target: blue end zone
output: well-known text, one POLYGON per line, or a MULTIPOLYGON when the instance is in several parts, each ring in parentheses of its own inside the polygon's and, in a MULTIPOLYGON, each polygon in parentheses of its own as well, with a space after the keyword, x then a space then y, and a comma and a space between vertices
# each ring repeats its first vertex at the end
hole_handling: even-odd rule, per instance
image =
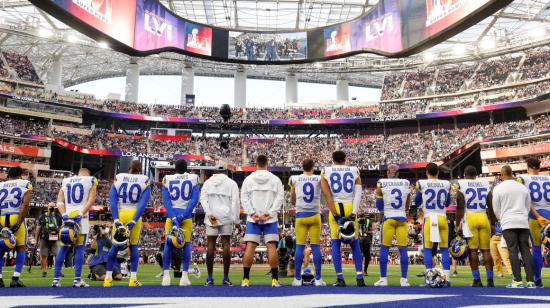
POLYGON ((226 307, 256 308, 249 305, 260 305, 264 308, 269 307, 336 306, 409 307, 413 306, 420 307, 448 308, 452 307, 526 304, 539 306, 544 305, 550 306, 550 289, 520 289, 455 287, 443 289, 434 289, 414 287, 409 288, 393 287, 377 288, 371 287, 363 288, 349 287, 345 288, 325 287, 321 288, 307 287, 296 288, 287 286, 279 288, 274 288, 267 286, 253 286, 248 288, 219 286, 213 287, 194 286, 190 287, 171 287, 149 286, 137 288, 120 287, 108 288, 82 288, 76 289, 68 287, 59 289, 32 287, 17 289, 0 289, 0 307, 109 307, 172 306, 176 304, 207 307, 214 305, 226 307))

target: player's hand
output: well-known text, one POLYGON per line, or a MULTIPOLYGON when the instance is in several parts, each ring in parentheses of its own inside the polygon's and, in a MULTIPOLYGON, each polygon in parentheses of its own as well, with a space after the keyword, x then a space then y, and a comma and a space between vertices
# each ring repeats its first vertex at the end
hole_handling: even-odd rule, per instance
POLYGON ((265 213, 261 215, 260 218, 261 221, 266 221, 270 219, 272 217, 269 214, 265 213))
POLYGON ((126 225, 127 227, 130 231, 135 227, 136 223, 133 219, 132 221, 131 221, 126 225))
POLYGON ((15 225, 11 227, 11 231, 15 234, 19 229, 21 225, 20 223, 16 223, 15 225))
POLYGON ((540 217, 537 217, 537 220, 540 226, 543 227, 550 223, 550 220, 549 220, 542 216, 538 216, 540 217))
POLYGON ((215 216, 211 215, 208 218, 211 224, 213 225, 217 225, 217 218, 215 216))
POLYGON ((115 227, 118 228, 122 226, 123 226, 122 222, 118 219, 117 218, 114 222, 115 227))
POLYGON ((260 216, 257 214, 255 213, 251 215, 252 220, 256 223, 260 221, 260 216))

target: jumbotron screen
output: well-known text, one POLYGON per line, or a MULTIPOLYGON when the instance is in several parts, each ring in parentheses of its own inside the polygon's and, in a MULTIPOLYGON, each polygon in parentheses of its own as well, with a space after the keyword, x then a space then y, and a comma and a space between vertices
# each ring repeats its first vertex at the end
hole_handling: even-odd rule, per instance
POLYGON ((108 38, 120 50, 133 55, 147 55, 165 51, 172 51, 220 61, 247 63, 263 63, 280 64, 310 62, 347 56, 364 52, 369 52, 389 56, 401 56, 421 47, 434 44, 433 39, 446 34, 453 35, 459 25, 464 28, 473 25, 472 18, 483 18, 508 4, 512 0, 382 0, 371 10, 364 15, 351 21, 301 32, 240 32, 201 24, 179 17, 156 0, 31 0, 32 3, 86 34, 96 38, 98 33, 108 38))

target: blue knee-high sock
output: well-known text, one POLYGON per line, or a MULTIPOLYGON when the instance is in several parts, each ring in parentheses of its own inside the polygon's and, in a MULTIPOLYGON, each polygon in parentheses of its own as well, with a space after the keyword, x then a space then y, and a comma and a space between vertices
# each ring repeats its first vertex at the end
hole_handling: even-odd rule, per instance
POLYGON ((57 254, 55 259, 54 270, 54 279, 60 279, 62 270, 62 268, 66 255, 68 251, 68 247, 66 246, 60 246, 57 254))
POLYGON ((479 269, 472 269, 472 275, 474 280, 480 280, 480 273, 479 269))
POLYGON ((451 259, 449 251, 449 248, 441 248, 440 251, 442 257, 442 261, 443 269, 446 270, 450 270, 451 264, 451 259))
POLYGON ((190 264, 191 258, 191 247, 190 242, 186 242, 183 248, 182 261, 183 270, 184 272, 188 272, 190 264))
POLYGON ((351 245, 352 247, 353 259, 355 264, 357 279, 363 279, 363 274, 362 270, 363 258, 359 240, 353 240, 351 245))
POLYGON ((321 279, 322 261, 322 255, 320 247, 320 244, 310 244, 313 256, 313 260, 315 268, 315 279, 319 280, 321 279))
POLYGON ((167 242, 164 247, 163 254, 163 259, 162 257, 163 265, 163 270, 169 270, 171 261, 171 255, 172 253, 170 245, 169 246, 167 242))
POLYGON ((423 248, 424 264, 426 269, 432 269, 433 267, 432 248, 423 248))
POLYGON ((331 240, 332 247, 331 248, 332 252, 331 252, 333 264, 338 280, 343 280, 342 267, 341 246, 341 240, 337 239, 332 239, 334 240, 331 240))
POLYGON ((409 260, 408 258, 407 249, 405 248, 399 248, 400 255, 400 259, 401 277, 403 278, 407 278, 408 272, 408 265, 409 260))
POLYGON ((487 279, 489 280, 493 280, 494 278, 494 274, 493 270, 486 270, 487 279))
POLYGON ((303 258, 303 253, 305 246, 306 245, 296 245, 295 258, 295 279, 301 280, 302 276, 301 272, 302 268, 303 258))
POLYGON ((542 254, 541 246, 532 246, 532 250, 534 267, 534 279, 535 281, 540 279, 541 277, 541 273, 543 265, 543 261, 542 254))
POLYGON ((130 261, 130 271, 133 272, 137 272, 139 264, 139 254, 138 245, 130 245, 130 254, 131 252, 130 261))
POLYGON ((115 246, 112 246, 109 251, 108 255, 107 264, 107 271, 113 271, 114 265, 116 261, 118 250, 115 246))
POLYGON ((387 267, 389 256, 389 247, 383 245, 381 246, 380 247, 380 277, 384 277, 383 278, 387 277, 387 267))
POLYGON ((74 279, 76 280, 80 280, 83 267, 84 263, 85 245, 84 243, 84 245, 80 245, 76 246, 75 253, 75 272, 74 279))
POLYGON ((17 273, 21 274, 25 261, 26 257, 26 253, 25 252, 17 251, 15 267, 14 274, 17 273))

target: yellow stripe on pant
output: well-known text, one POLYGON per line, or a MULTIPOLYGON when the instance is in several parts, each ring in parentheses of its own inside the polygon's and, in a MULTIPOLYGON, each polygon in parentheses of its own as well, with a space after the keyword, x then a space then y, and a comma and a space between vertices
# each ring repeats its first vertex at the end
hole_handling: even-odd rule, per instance
MULTIPOLYGON (((25 246, 27 242, 26 243, 27 235, 27 231, 26 222, 24 222, 19 228, 17 232, 14 235, 16 239, 16 246, 25 246)), ((11 227, 18 223, 17 222, 19 217, 19 215, 17 214, 11 214, 9 217, 9 225, 6 220, 7 216, 5 215, 0 216, 0 224, 1 228, 10 226, 11 227)))
MULTIPOLYGON (((332 214, 329 214, 329 223, 331 234, 331 238, 334 239, 340 239, 338 222, 337 223, 332 214)), ((344 216, 340 211, 340 207, 339 203, 335 203, 335 206, 337 214, 344 217, 348 217, 352 215, 353 209, 353 205, 350 201, 346 203, 341 203, 343 204, 344 212, 344 216)), ((355 237, 357 240, 358 238, 358 219, 356 218, 354 222, 356 232, 355 237)))
MULTIPOLYGON (((140 239, 142 227, 142 219, 140 218, 136 223, 136 224, 130 233, 130 245, 138 245, 140 239)), ((128 223, 133 220, 136 210, 134 209, 122 209, 120 210, 119 211, 119 219, 122 223, 126 225, 128 223)), ((114 234, 116 229, 114 225, 113 228, 113 236, 114 234)))

